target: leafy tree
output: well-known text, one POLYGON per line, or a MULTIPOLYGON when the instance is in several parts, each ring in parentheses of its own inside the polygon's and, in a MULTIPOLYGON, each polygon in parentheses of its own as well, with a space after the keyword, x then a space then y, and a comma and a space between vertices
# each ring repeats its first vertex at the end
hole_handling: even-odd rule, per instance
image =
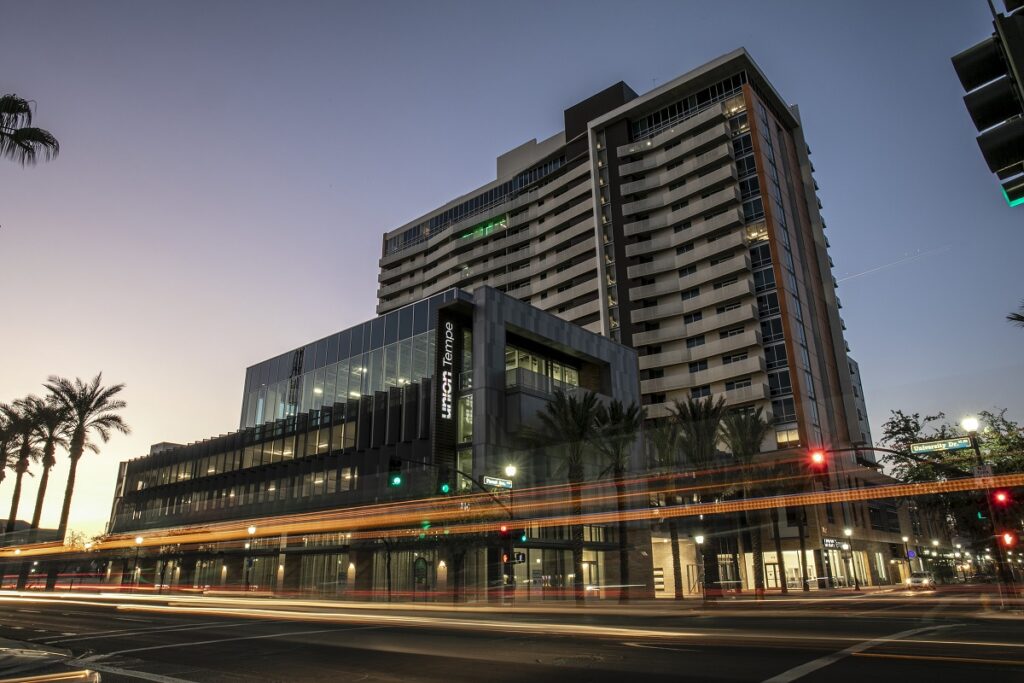
MULTIPOLYGON (((584 479, 587 460, 592 454, 592 442, 596 435, 599 404, 596 395, 590 392, 585 392, 579 395, 557 390, 553 398, 538 415, 541 425, 531 439, 546 450, 548 454, 559 460, 561 469, 565 472, 570 485, 571 514, 577 518, 582 517, 582 502, 581 487, 584 479)), ((583 579, 583 526, 575 523, 571 528, 571 533, 574 573, 574 592, 577 603, 581 604, 585 599, 583 579)))
POLYGON ((12 405, 0 405, 0 409, 14 434, 18 444, 17 457, 14 469, 16 476, 10 511, 5 530, 6 534, 14 531, 22 490, 23 477, 28 472, 31 461, 37 459, 36 442, 35 437, 36 425, 33 409, 36 403, 41 403, 41 398, 30 396, 23 399, 16 400, 12 405))
MULTIPOLYGON (((693 469, 698 472, 710 482, 714 480, 710 470, 715 464, 720 425, 725 411, 724 397, 714 401, 710 396, 700 399, 689 397, 685 401, 675 400, 669 410, 678 427, 680 449, 693 469)), ((714 515, 705 516, 706 532, 706 541, 700 548, 704 570, 705 597, 715 597, 721 593, 720 576, 718 562, 719 538, 715 530, 719 523, 714 515)))
POLYGON ((42 470, 31 527, 35 529, 39 528, 43 504, 47 489, 50 472, 56 462, 55 453, 57 447, 67 448, 68 442, 66 437, 69 424, 67 410, 62 406, 52 400, 36 402, 32 410, 34 416, 36 437, 41 445, 42 457, 41 462, 42 470))
MULTIPOLYGON (((596 418, 595 446, 605 458, 607 464, 604 474, 611 474, 616 488, 616 500, 618 515, 618 529, 620 584, 628 585, 627 525, 624 519, 626 505, 625 478, 630 456, 642 428, 645 415, 644 409, 632 403, 627 406, 615 398, 607 407, 599 406, 596 418)), ((620 602, 626 602, 628 598, 627 591, 623 588, 620 592, 620 602)))
POLYGON ((34 165, 41 155, 47 162, 59 154, 59 141, 47 130, 31 126, 33 115, 31 102, 13 94, 0 95, 0 155, 13 160, 23 165, 34 165))
POLYGON ((89 383, 77 378, 73 381, 52 375, 45 385, 57 404, 67 410, 69 422, 67 430, 68 436, 70 465, 62 511, 58 528, 62 531, 66 531, 78 465, 86 449, 98 454, 99 449, 91 439, 95 434, 104 444, 108 441, 112 432, 130 433, 130 429, 118 412, 126 407, 125 401, 115 398, 124 388, 124 383, 106 387, 102 385, 102 373, 98 373, 89 383))
MULTIPOLYGON (((728 449, 742 466, 741 482, 743 499, 750 498, 753 488, 753 482, 756 476, 754 464, 755 458, 761 451, 762 443, 770 431, 770 424, 763 418, 763 409, 759 407, 754 410, 731 411, 724 416, 720 430, 721 441, 728 449)), ((755 594, 761 596, 765 593, 763 553, 761 541, 762 514, 760 510, 753 510, 748 512, 748 517, 755 527, 751 537, 754 571, 755 594)))

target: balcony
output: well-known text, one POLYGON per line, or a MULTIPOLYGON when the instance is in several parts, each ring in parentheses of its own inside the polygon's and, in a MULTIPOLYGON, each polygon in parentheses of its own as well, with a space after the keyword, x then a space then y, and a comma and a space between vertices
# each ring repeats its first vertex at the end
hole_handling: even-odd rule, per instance
POLYGON ((546 375, 534 372, 525 368, 515 368, 506 370, 506 391, 526 391, 548 395, 554 395, 557 390, 570 394, 585 391, 581 387, 556 380, 546 375))

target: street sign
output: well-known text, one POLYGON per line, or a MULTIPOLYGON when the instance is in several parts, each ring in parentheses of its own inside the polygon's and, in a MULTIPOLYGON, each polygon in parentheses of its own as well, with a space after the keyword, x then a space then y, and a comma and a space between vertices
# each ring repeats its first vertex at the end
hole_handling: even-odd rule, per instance
POLYGON ((941 451, 960 450, 972 448, 971 438, 966 437, 959 438, 915 443, 911 444, 911 454, 929 453, 941 451))
POLYGON ((486 486, 493 486, 501 488, 510 489, 514 488, 512 480, 499 478, 495 477, 485 476, 483 478, 483 484, 486 486))
POLYGON ((843 542, 839 539, 828 537, 824 537, 822 540, 824 549, 841 549, 843 542))
POLYGON ((990 465, 985 464, 973 467, 973 473, 974 477, 979 478, 983 478, 992 477, 993 475, 992 469, 990 465))
POLYGON ((513 563, 515 564, 526 563, 526 552, 515 552, 513 556, 513 563))

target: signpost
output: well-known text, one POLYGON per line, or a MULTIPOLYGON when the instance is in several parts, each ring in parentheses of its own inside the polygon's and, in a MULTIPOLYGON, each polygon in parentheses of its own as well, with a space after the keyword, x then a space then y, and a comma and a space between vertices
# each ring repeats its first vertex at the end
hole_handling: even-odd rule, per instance
POLYGON ((915 443, 911 444, 910 449, 912 454, 932 453, 941 451, 960 450, 973 448, 970 437, 959 437, 953 439, 932 441, 915 443))
POLYGON ((492 486, 511 490, 513 488, 513 484, 512 480, 488 476, 483 476, 483 484, 486 486, 492 486))

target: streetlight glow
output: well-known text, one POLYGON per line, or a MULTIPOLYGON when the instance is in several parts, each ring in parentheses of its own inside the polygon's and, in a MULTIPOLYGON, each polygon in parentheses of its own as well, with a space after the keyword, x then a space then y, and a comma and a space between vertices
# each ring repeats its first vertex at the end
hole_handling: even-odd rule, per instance
POLYGON ((934 547, 938 547, 939 545, 939 541, 934 539, 932 540, 932 544, 934 547))
POLYGON ((902 542, 906 543, 909 542, 909 537, 905 536, 902 537, 902 542))
POLYGON ((705 540, 703 535, 699 535, 695 536, 695 542, 699 545, 703 544, 704 540, 705 540))
POLYGON ((516 475, 517 470, 516 465, 510 464, 505 467, 504 471, 506 475, 511 478, 516 475))
POLYGON ((144 540, 142 536, 136 536, 134 540, 136 544, 136 545, 140 545, 144 542, 142 541, 144 540))
POLYGON ((851 537, 853 533, 853 530, 849 528, 845 528, 843 531, 844 535, 848 537, 851 537))
POLYGON ((254 534, 255 534, 256 530, 257 530, 255 525, 250 525, 247 530, 247 531, 250 536, 254 534))
POLYGON ((970 433, 974 433, 978 431, 979 426, 979 422, 977 418, 972 416, 969 416, 964 418, 961 422, 961 427, 966 431, 970 433))

